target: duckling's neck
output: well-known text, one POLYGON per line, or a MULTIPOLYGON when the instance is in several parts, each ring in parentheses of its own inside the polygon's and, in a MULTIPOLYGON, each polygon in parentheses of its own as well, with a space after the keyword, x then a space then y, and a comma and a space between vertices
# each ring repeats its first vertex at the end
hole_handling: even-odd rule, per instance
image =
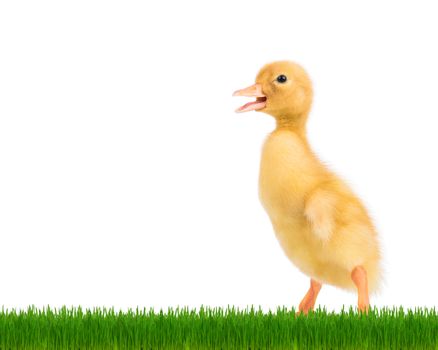
POLYGON ((301 116, 275 116, 276 122, 276 130, 287 130, 291 131, 295 133, 303 139, 306 140, 306 128, 307 115, 301 116))

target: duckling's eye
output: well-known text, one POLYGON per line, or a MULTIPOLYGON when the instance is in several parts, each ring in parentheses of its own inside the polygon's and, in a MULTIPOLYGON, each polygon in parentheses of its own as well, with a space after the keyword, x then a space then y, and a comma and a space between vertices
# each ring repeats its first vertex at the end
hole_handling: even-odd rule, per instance
POLYGON ((277 82, 281 83, 285 83, 287 81, 287 77, 286 76, 282 74, 283 75, 280 75, 276 78, 277 82))

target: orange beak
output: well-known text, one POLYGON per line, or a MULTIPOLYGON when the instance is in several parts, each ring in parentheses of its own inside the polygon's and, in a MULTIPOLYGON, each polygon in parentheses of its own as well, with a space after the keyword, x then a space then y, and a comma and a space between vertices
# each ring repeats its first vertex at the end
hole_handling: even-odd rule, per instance
POLYGON ((266 97, 263 93, 261 84, 255 84, 244 89, 235 91, 232 96, 239 96, 256 97, 255 101, 247 103, 235 110, 239 113, 255 110, 260 110, 266 106, 266 97))

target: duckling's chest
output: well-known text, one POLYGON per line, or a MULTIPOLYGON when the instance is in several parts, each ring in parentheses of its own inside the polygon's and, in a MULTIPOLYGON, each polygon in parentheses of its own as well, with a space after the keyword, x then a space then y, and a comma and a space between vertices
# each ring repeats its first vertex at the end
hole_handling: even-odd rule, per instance
POLYGON ((259 196, 262 204, 273 222, 280 220, 289 220, 302 217, 305 196, 314 185, 316 180, 315 171, 315 163, 304 142, 297 136, 290 132, 273 132, 266 140, 263 146, 261 158, 259 180, 259 196))
POLYGON ((297 267, 310 276, 315 274, 318 269, 318 253, 319 245, 310 233, 310 228, 304 214, 305 198, 321 179, 321 166, 303 141, 292 133, 283 133, 273 132, 266 140, 262 149, 259 180, 259 193, 260 199, 272 222, 276 236, 285 253, 297 267))

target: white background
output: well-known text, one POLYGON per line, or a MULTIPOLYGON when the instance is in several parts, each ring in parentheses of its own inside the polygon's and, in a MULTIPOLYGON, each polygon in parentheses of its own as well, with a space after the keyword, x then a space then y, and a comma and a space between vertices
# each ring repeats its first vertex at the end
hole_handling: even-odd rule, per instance
MULTIPOLYGON (((291 59, 304 65, 314 82, 315 100, 308 128, 310 142, 321 159, 350 183, 367 205, 378 227, 384 251, 386 279, 382 294, 371 298, 372 305, 437 306, 438 184, 437 152, 438 114, 438 23, 433 1, 305 1, 241 1, 232 3, 199 1, 73 1, 13 1, 0 3, 0 306, 22 308, 32 305, 132 308, 138 307, 260 305, 265 309, 279 306, 296 307, 308 288, 309 280, 287 260, 276 240, 268 218, 258 200, 258 168, 262 140, 275 127, 272 117, 261 113, 234 114, 234 109, 248 100, 230 97, 234 90, 251 85, 260 66, 272 60, 291 59)), ((317 303, 331 310, 356 304, 356 295, 324 285, 317 303)))

